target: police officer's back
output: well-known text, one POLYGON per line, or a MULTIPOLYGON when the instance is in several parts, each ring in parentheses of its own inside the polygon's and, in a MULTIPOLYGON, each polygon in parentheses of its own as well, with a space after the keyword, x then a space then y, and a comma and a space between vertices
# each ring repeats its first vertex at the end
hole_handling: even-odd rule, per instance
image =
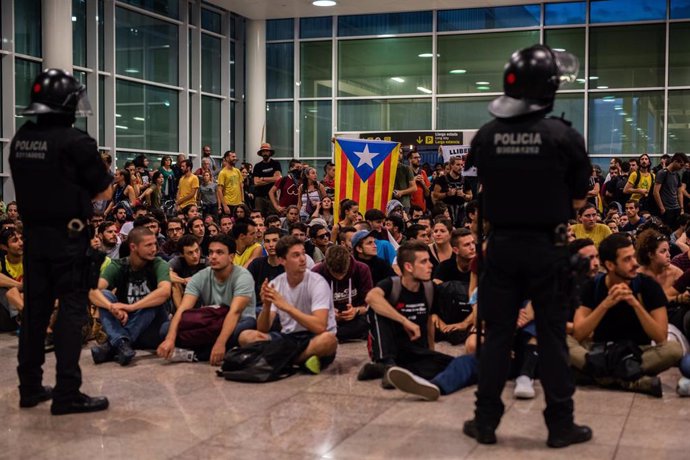
POLYGON ((504 73, 504 94, 489 105, 489 110, 496 118, 481 128, 474 137, 466 167, 476 166, 483 193, 483 215, 491 226, 487 247, 485 267, 479 286, 479 316, 485 321, 486 339, 481 351, 475 419, 466 422, 463 431, 481 443, 496 443, 495 432, 504 410, 501 395, 510 367, 510 355, 519 309, 524 300, 531 300, 535 310, 541 379, 547 404, 544 414, 549 433, 547 444, 551 447, 561 447, 591 439, 591 429, 574 424, 572 395, 574 391, 569 369, 565 333, 567 309, 567 294, 563 286, 568 264, 564 227, 577 205, 584 204, 591 168, 582 137, 563 120, 543 118, 552 108, 556 91, 570 64, 578 62, 573 56, 555 52, 541 44, 513 53, 504 73))
POLYGON ((22 114, 38 116, 36 122, 28 121, 20 128, 12 141, 9 160, 18 204, 23 213, 25 245, 25 273, 24 278, 25 308, 19 339, 18 368, 21 407, 32 407, 53 397, 52 413, 57 415, 78 412, 88 412, 108 408, 107 398, 91 398, 79 392, 81 381, 79 358, 81 350, 81 328, 86 320, 89 285, 88 259, 89 237, 85 224, 92 212, 91 200, 108 198, 112 177, 101 161, 96 142, 84 132, 72 127, 76 117, 90 113, 85 87, 76 81, 72 75, 58 69, 48 69, 37 77, 31 89, 31 104, 22 114), (59 303, 58 316, 53 328, 57 363, 56 386, 54 390, 41 384, 45 332, 57 298, 59 303))

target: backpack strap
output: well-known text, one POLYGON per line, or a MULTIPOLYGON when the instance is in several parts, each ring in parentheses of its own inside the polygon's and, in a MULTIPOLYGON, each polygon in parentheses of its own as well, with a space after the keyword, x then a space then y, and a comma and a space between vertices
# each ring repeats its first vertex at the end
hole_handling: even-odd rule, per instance
POLYGON ((399 276, 391 276, 392 286, 391 291, 387 299, 390 304, 394 309, 400 296, 402 287, 401 280, 399 276))
POLYGON ((433 282, 430 280, 423 282, 423 285, 425 297, 425 298, 427 305, 427 307, 430 311, 433 305, 434 295, 434 286, 433 282))

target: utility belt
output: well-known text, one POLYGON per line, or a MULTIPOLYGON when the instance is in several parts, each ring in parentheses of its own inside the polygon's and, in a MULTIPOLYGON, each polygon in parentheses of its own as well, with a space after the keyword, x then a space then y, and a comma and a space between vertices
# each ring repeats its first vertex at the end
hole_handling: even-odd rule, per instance
MULTIPOLYGON (((86 263, 81 278, 84 286, 90 289, 96 289, 100 276, 100 270, 106 256, 104 252, 95 249, 89 244, 85 252, 86 263)), ((92 227, 82 220, 77 218, 73 218, 67 224, 68 239, 77 239, 82 238, 86 235, 90 240, 92 236, 92 227)))

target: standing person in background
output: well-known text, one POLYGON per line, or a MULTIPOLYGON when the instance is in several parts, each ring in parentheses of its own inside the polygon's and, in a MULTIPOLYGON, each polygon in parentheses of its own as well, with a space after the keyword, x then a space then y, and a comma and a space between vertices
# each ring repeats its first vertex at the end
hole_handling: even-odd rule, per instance
POLYGON ((269 143, 263 143, 257 153, 263 159, 254 165, 253 172, 253 178, 255 201, 255 208, 262 212, 263 215, 269 215, 275 212, 269 197, 269 191, 272 187, 281 177, 282 170, 279 162, 271 158, 275 152, 269 143))
POLYGON ((147 207, 151 208, 160 209, 162 205, 162 189, 164 182, 164 178, 160 171, 154 172, 151 180, 151 184, 139 197, 139 201, 146 204, 147 207))
POLYGON ((415 149, 410 152, 409 161, 414 177, 415 183, 417 187, 416 191, 412 194, 410 199, 411 205, 415 205, 420 207, 422 211, 426 211, 426 203, 427 199, 430 195, 430 188, 431 184, 425 171, 420 166, 421 154, 415 149))
POLYGON ((210 168, 212 172, 214 178, 217 178, 218 174, 219 174, 222 167, 216 159, 212 158, 212 154, 211 147, 207 145, 202 147, 202 164, 207 159, 210 163, 210 168))
POLYGON ((217 201, 218 211, 227 214, 231 214, 231 209, 243 203, 244 196, 243 187, 243 177, 239 169, 235 167, 237 160, 237 156, 235 152, 230 151, 226 151, 223 158, 225 166, 218 176, 217 201))
POLYGON ((327 195, 333 200, 335 193, 335 164, 329 160, 324 166, 324 178, 321 182, 325 189, 327 195))
POLYGON ((186 159, 182 161, 181 168, 184 176, 179 180, 179 184, 176 202, 178 209, 184 209, 185 207, 193 204, 196 205, 199 186, 199 181, 198 177, 192 174, 193 165, 191 160, 186 159))
POLYGON ((175 199, 176 195, 177 185, 177 180, 174 172, 172 168, 172 161, 171 157, 166 155, 161 158, 161 165, 158 170, 162 174, 164 181, 162 191, 163 199, 168 200, 175 199))
POLYGON ((683 194, 681 177, 680 173, 684 170, 688 160, 686 154, 678 152, 674 154, 666 167, 658 172, 656 178, 653 188, 653 197, 659 210, 660 216, 664 223, 670 227, 675 228, 680 215, 684 213, 683 204, 683 194))
POLYGON ((215 215, 218 207, 217 184, 213 181, 213 177, 211 171, 205 171, 201 178, 201 183, 199 189, 199 195, 202 203, 203 203, 202 207, 204 215, 215 215))
POLYGON ((317 209, 320 205, 322 199, 327 196, 324 185, 318 182, 316 169, 309 167, 303 171, 302 180, 298 189, 299 204, 301 205, 300 210, 300 216, 303 222, 310 220, 311 216, 317 209))
POLYGON ((401 152, 396 171, 394 183, 394 188, 392 196, 393 198, 398 200, 402 203, 405 210, 409 210, 411 203, 411 197, 417 190, 414 174, 411 167, 402 162, 403 157, 402 150, 401 152))

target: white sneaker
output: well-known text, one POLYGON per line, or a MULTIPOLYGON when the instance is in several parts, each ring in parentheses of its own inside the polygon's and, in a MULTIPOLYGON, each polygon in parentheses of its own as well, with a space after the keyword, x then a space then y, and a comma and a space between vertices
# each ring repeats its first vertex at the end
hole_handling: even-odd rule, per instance
POLYGON ((678 395, 683 396, 690 396, 690 378, 685 377, 681 377, 678 382, 676 392, 677 390, 678 395))
POLYGON ((516 378, 515 383, 514 396, 518 399, 531 399, 535 397, 535 391, 533 385, 534 381, 524 374, 516 378))
POLYGON ((388 380, 398 389, 404 392, 416 395, 428 401, 434 401, 438 399, 440 394, 439 388, 432 383, 418 376, 403 368, 394 366, 387 370, 387 374, 388 380))
POLYGON ((194 351, 189 349, 179 348, 176 347, 172 355, 168 360, 170 362, 193 362, 197 361, 196 355, 194 351))

